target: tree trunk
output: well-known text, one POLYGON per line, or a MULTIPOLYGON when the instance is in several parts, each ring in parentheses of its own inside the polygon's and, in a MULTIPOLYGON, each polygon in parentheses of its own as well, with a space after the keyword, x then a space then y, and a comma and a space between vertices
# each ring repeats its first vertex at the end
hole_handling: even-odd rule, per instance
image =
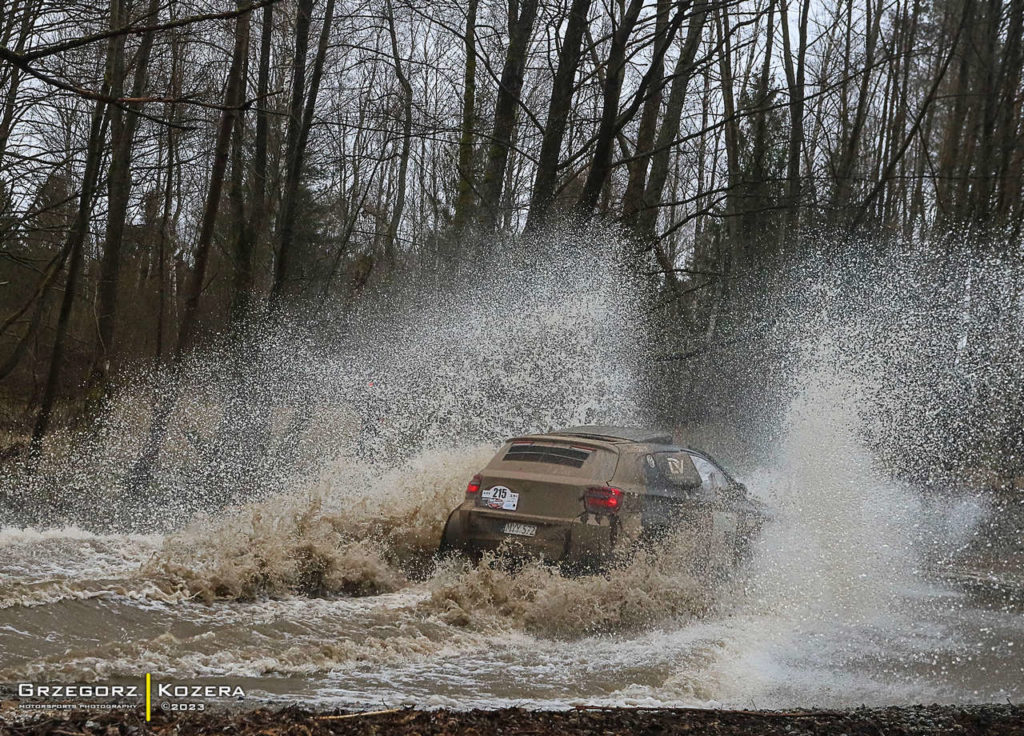
POLYGON ((473 177, 475 101, 476 87, 476 53, 475 34, 478 0, 468 0, 464 39, 465 56, 464 85, 458 155, 458 191, 453 220, 453 226, 456 232, 461 232, 471 220, 475 197, 473 177))
MULTIPOLYGON (((101 389, 108 376, 110 355, 113 349, 123 240, 132 183, 131 166, 134 139, 139 117, 137 113, 142 107, 142 103, 129 103, 124 111, 115 106, 111 108, 111 153, 108 174, 108 207, 105 240, 98 281, 96 315, 98 339, 97 350, 90 383, 96 391, 101 389)), ((149 58, 153 46, 155 34, 151 32, 143 35, 138 49, 131 92, 131 98, 141 98, 147 85, 149 58)), ((124 55, 125 51, 124 36, 117 43, 111 93, 116 97, 122 94, 125 71, 124 55)), ((150 0, 147 11, 148 22, 152 23, 159 10, 159 0, 150 0)), ((118 23, 123 26, 127 21, 127 13, 122 11, 118 23)))
MULTIPOLYGON (((68 330, 82 264, 84 250, 104 146, 107 104, 97 100, 93 110, 77 214, 71 231, 68 235, 68 271, 61 303, 48 370, 37 416, 30 442, 30 463, 35 464, 40 459, 43 439, 48 431, 59 385, 60 374, 64 358, 68 330)), ((103 88, 103 95, 110 93, 106 83, 103 88)), ((117 16, 112 13, 112 25, 117 16)))
POLYGON ((277 255, 270 299, 272 308, 276 307, 277 302, 281 299, 285 283, 291 276, 291 250, 297 194, 301 165, 299 159, 299 143, 304 105, 305 83, 308 43, 313 0, 298 0, 293 58, 291 95, 287 128, 284 165, 285 171, 285 180, 278 214, 277 255))
MULTIPOLYGON (((193 273, 185 301, 176 352, 180 355, 191 346, 197 320, 199 302, 205 283, 207 269, 228 160, 230 143, 236 117, 241 114, 241 105, 244 99, 245 83, 243 76, 244 63, 248 50, 251 11, 238 16, 236 23, 234 45, 224 98, 224 106, 217 131, 209 184, 198 238, 195 248, 193 273)), ((238 7, 244 7, 242 0, 237 0, 238 7)))
MULTIPOLYGON (((155 356, 158 361, 162 360, 165 354, 165 344, 168 282, 166 272, 167 254, 174 207, 174 186, 178 153, 176 128, 172 125, 167 127, 167 154, 166 177, 164 181, 163 204, 158 234, 157 263, 158 294, 157 319, 155 330, 155 356)), ((179 96, 181 87, 181 42, 176 34, 171 41, 171 59, 170 84, 172 101, 179 96)), ((177 123, 179 109, 177 104, 173 101, 166 105, 166 117, 173 124, 177 123)))
POLYGON ((843 152, 835 174, 836 184, 833 209, 837 211, 844 210, 849 206, 852 195, 852 180, 854 169, 859 157, 862 136, 870 103, 870 82, 872 78, 871 68, 874 62, 875 50, 881 26, 882 4, 879 0, 877 8, 873 8, 870 0, 865 4, 868 28, 865 46, 865 60, 860 82, 852 126, 843 146, 843 152))
MULTIPOLYGON (((229 310, 229 323, 231 331, 235 333, 242 324, 244 315, 248 310, 248 302, 253 280, 252 269, 252 233, 248 220, 244 188, 245 177, 243 153, 245 132, 245 123, 243 114, 236 114, 234 121, 233 130, 231 138, 230 169, 231 174, 228 195, 233 223, 234 238, 232 251, 233 271, 231 298, 229 310)), ((242 65, 242 79, 247 79, 248 63, 247 53, 242 65)))
MULTIPOLYGON (((946 222, 959 220, 962 215, 961 203, 955 198, 957 172, 962 161, 960 153, 965 133, 967 112, 969 108, 968 91, 970 68, 970 43, 965 43, 958 49, 951 49, 951 53, 959 52, 960 56, 957 68, 957 77, 951 92, 953 99, 953 106, 947 117, 938 162, 936 185, 936 196, 940 212, 944 214, 943 218, 946 222)), ((965 17, 971 17, 974 12, 974 0, 962 0, 965 17)), ((972 32, 968 31, 965 35, 970 38, 972 32)))
POLYGON ((387 1, 390 40, 396 76, 402 91, 403 105, 402 138, 396 196, 395 202, 385 239, 384 256, 388 268, 394 268, 396 261, 395 247, 399 227, 405 206, 407 174, 411 147, 413 109, 412 108, 413 94, 412 87, 402 67, 402 63, 399 53, 393 10, 390 0, 387 1))
MULTIPOLYGON (((628 164, 629 175, 622 205, 622 219, 628 225, 634 224, 643 203, 643 195, 651 151, 657 131, 657 124, 663 98, 665 63, 661 56, 652 67, 653 75, 659 79, 656 89, 649 96, 644 105, 639 124, 633 160, 628 164)), ((658 0, 655 38, 661 38, 666 34, 670 4, 670 0, 658 0)))
POLYGON ((743 251, 739 228, 739 208, 737 204, 742 184, 739 157, 739 128, 734 93, 734 84, 732 60, 731 30, 726 8, 721 7, 716 14, 716 25, 719 38, 720 53, 719 66, 721 77, 721 89, 723 101, 724 125, 723 135, 725 144, 726 160, 725 225, 727 236, 726 252, 734 254, 731 260, 736 261, 735 253, 743 251))
POLYGON ((590 217, 603 191, 607 199, 603 208, 607 210, 610 206, 609 192, 606 188, 612 169, 612 144, 614 139, 619 138, 622 147, 621 131, 641 107, 652 84, 663 85, 663 75, 659 70, 663 69, 664 56, 684 18, 688 2, 681 0, 677 3, 677 11, 660 35, 656 33, 653 40, 652 59, 648 70, 640 81, 630 106, 620 113, 618 109, 624 75, 628 40, 636 22, 634 3, 627 9, 622 23, 613 36, 604 84, 601 120, 595 142, 595 151, 591 166, 577 205, 577 213, 583 217, 590 217))
POLYGON ((602 109, 592 162, 577 204, 577 210, 580 215, 587 217, 593 212, 611 168, 611 157, 619 109, 619 104, 624 76, 627 45, 643 5, 643 0, 631 0, 612 38, 607 61, 605 79, 602 92, 602 109))
POLYGON ((481 187, 481 197, 479 223, 484 232, 493 230, 497 222, 510 144, 516 120, 516 112, 522 88, 530 38, 536 16, 538 0, 510 0, 509 42, 495 105, 493 130, 488 150, 486 167, 481 187), (521 2, 516 15, 516 5, 521 2))
POLYGON ((895 167, 902 159, 913 140, 918 136, 922 124, 934 100, 956 52, 962 34, 967 26, 970 8, 966 3, 950 45, 950 50, 934 75, 934 79, 908 132, 901 143, 889 157, 880 171, 874 185, 860 205, 851 225, 851 230, 856 230, 865 218, 869 209, 888 181, 895 167))
POLYGON ((687 36, 674 67, 667 105, 651 159, 650 172, 644 192, 643 207, 636 219, 636 230, 642 242, 650 244, 655 241, 659 207, 668 176, 674 143, 679 132, 681 116, 687 88, 695 67, 694 60, 700 44, 707 15, 706 5, 698 5, 688 24, 687 36))
POLYGON ((791 42, 788 10, 789 0, 784 0, 781 6, 781 20, 784 51, 784 64, 789 90, 790 99, 789 108, 791 124, 787 162, 786 209, 782 239, 791 236, 799 226, 799 216, 802 192, 802 181, 800 175, 800 167, 804 138, 805 83, 806 68, 807 34, 810 7, 810 0, 804 0, 797 23, 798 27, 798 43, 795 54, 795 61, 791 42))
POLYGON ((1004 225, 1009 222, 1014 204, 1021 201, 1021 185, 1019 168, 1015 170, 1014 161, 1020 159, 1024 133, 1021 127, 1024 109, 1024 90, 1022 86, 1022 73, 1024 69, 1024 0, 1010 0, 1007 34, 1007 41, 1003 51, 1003 62, 1005 66, 1000 91, 1000 117, 994 143, 998 147, 995 215, 997 219, 997 224, 1004 225))
MULTIPOLYGON (((665 78, 665 57, 656 59, 656 64, 651 71, 659 81, 656 88, 647 98, 640 116, 640 125, 637 131, 637 143, 634 152, 634 158, 629 165, 629 178, 623 198, 623 221, 630 225, 634 224, 643 204, 643 192, 647 177, 647 167, 650 162, 650 150, 657 132, 657 119, 662 109, 663 91, 667 82, 665 78)), ((668 24, 670 3, 668 0, 657 0, 657 22, 653 37, 661 38, 665 35, 668 24)))
POLYGON ((328 0, 311 77, 308 95, 303 103, 309 30, 312 10, 312 0, 299 0, 291 102, 287 135, 285 162, 286 175, 279 214, 279 241, 277 258, 270 298, 272 310, 280 307, 284 292, 292 278, 293 236, 298 204, 297 199, 303 170, 304 158, 326 55, 335 4, 335 0, 328 0))
POLYGON ((568 16, 565 33, 559 54, 535 176, 526 228, 531 231, 540 228, 545 222, 557 186, 557 170, 569 112, 571 108, 575 78, 580 65, 582 40, 588 21, 588 16, 593 0, 573 0, 568 16))
MULTIPOLYGON (((68 260, 68 271, 58 317, 48 371, 29 447, 30 462, 35 465, 41 457, 42 443, 49 427, 58 389, 72 311, 82 264, 85 244, 101 166, 106 133, 108 107, 104 99, 111 93, 111 79, 115 76, 119 39, 113 36, 107 43, 104 80, 100 90, 100 98, 94 104, 86 150, 86 156, 76 217, 65 246, 65 253, 68 260)), ((110 28, 117 28, 120 22, 120 0, 110 0, 110 28)))
POLYGON ((1002 67, 997 61, 997 55, 1000 50, 1000 30, 1003 13, 1002 0, 989 0, 982 23, 980 43, 976 45, 979 60, 973 91, 976 101, 976 123, 973 127, 977 142, 975 152, 972 157, 973 173, 970 177, 970 193, 969 198, 972 223, 978 230, 986 230, 989 225, 997 165, 993 158, 995 151, 994 139, 999 111, 1002 67))
MULTIPOLYGON (((230 310, 231 331, 237 334, 240 327, 251 315, 254 281, 254 259, 256 246, 264 223, 268 220, 267 202, 268 118, 266 106, 269 87, 271 49, 273 34, 273 5, 269 4, 263 7, 259 65, 257 82, 255 132, 251 182, 252 191, 249 211, 240 222, 234 246, 234 269, 230 310)), ((241 149, 241 126, 237 126, 239 131, 237 144, 241 149)))
POLYGON ((745 188, 744 197, 746 201, 741 238, 746 247, 735 251, 737 264, 749 260, 754 245, 767 243, 766 231, 770 223, 765 214, 771 203, 768 181, 767 161, 768 155, 768 121, 772 94, 770 89, 775 29, 774 24, 775 0, 769 0, 767 22, 766 45, 760 72, 757 78, 753 101, 753 138, 750 179, 745 188))

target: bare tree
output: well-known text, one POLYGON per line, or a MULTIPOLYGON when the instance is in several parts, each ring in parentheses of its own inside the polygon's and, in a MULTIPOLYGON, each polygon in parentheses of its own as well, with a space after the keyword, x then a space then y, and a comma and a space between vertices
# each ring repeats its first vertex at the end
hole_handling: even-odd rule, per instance
MULTIPOLYGON (((45 384, 31 438, 30 456, 34 462, 40 457, 43 439, 48 431, 57 394, 71 315, 78 287, 89 223, 99 178, 107 120, 107 103, 101 99, 94 103, 90 125, 76 217, 64 249, 67 254, 67 272, 45 384)), ((106 55, 106 73, 101 95, 110 95, 110 80, 113 76, 118 40, 115 36, 108 44, 106 55)), ((119 0, 110 0, 110 24, 116 28, 119 18, 119 0)))
POLYGON ((458 191, 454 209, 453 226, 456 232, 463 230, 470 221, 475 198, 473 173, 474 161, 474 126, 476 111, 476 24, 478 5, 478 0, 467 0, 465 27, 463 37, 465 64, 463 78, 463 91, 457 165, 458 191))
MULTIPOLYGON (((115 321, 121 266, 121 254, 132 182, 131 165, 134 141, 142 103, 128 103, 125 110, 115 106, 110 109, 111 153, 107 179, 107 222, 97 290, 97 323, 98 343, 91 383, 103 385, 110 368, 109 358, 114 342, 115 321)), ((142 35, 140 46, 136 53, 134 76, 130 95, 133 100, 143 97, 147 82, 149 59, 155 36, 154 31, 142 35)), ((114 38, 115 56, 112 65, 111 94, 120 97, 123 93, 123 82, 125 75, 125 36, 114 38)), ((146 13, 147 19, 155 19, 159 9, 159 0, 150 0, 146 13)), ((128 20, 118 1, 118 25, 122 25, 128 20)))
POLYGON ((802 0, 797 21, 798 36, 795 51, 791 39, 789 13, 789 0, 781 0, 781 20, 784 55, 784 68, 789 89, 790 132, 787 169, 786 214, 783 237, 794 234, 799 223, 802 186, 800 168, 804 139, 805 92, 808 23, 810 14, 810 0, 802 0))
POLYGON ((314 114, 327 51, 335 4, 334 0, 328 0, 307 94, 305 90, 306 60, 313 0, 299 0, 293 67, 291 102, 289 112, 285 158, 285 179, 278 219, 278 244, 277 257, 270 297, 272 306, 279 306, 291 274, 294 226, 298 211, 298 196, 303 170, 306 148, 314 114))
POLYGON ((583 35, 589 21, 588 15, 593 0, 573 0, 567 18, 565 34, 560 48, 534 181, 526 229, 537 229, 544 224, 556 189, 558 166, 568 117, 572 103, 575 79, 580 65, 583 35))
POLYGON ((395 72, 402 92, 402 120, 401 149, 399 157, 395 202, 387 230, 384 246, 385 259, 389 268, 393 268, 396 261, 395 244, 406 201, 406 187, 412 139, 413 109, 413 94, 412 87, 402 67, 402 62, 399 50, 393 9, 390 0, 387 1, 388 26, 395 72))
POLYGON ((497 222, 506 167, 508 161, 510 145, 516 122, 516 111, 520 100, 529 42, 537 12, 538 0, 512 0, 509 4, 509 41, 495 105, 493 129, 487 151, 486 165, 480 188, 480 226, 485 231, 493 229, 497 222))

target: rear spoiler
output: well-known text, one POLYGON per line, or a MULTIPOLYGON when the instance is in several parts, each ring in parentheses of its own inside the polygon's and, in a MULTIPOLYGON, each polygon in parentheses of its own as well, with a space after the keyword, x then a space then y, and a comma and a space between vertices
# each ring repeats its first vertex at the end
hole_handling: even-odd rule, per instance
POLYGON ((504 442, 509 444, 546 443, 569 445, 574 445, 596 450, 617 451, 613 444, 608 438, 596 437, 585 437, 581 435, 527 435, 509 438, 504 442))

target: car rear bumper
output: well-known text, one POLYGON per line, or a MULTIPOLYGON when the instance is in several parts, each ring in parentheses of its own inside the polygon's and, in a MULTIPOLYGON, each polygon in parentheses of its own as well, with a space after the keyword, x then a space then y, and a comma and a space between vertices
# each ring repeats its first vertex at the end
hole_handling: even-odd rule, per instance
POLYGON ((447 546, 459 548, 471 553, 501 550, 530 557, 536 557, 555 562, 587 561, 611 556, 615 535, 610 520, 557 519, 475 509, 456 509, 449 522, 450 535, 447 546), (536 528, 534 536, 524 536, 505 532, 508 523, 531 525, 536 528))

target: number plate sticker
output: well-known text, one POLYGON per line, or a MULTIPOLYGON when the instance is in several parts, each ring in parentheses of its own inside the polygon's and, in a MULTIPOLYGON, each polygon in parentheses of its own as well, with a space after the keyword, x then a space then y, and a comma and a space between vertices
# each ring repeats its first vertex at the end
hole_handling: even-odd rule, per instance
POLYGON ((517 509, 519 494, 511 491, 509 488, 500 485, 481 491, 481 500, 484 506, 492 509, 496 509, 514 511, 517 509))
POLYGON ((516 522, 509 522, 504 525, 503 530, 504 533, 522 536, 535 536, 537 528, 535 525, 518 523, 516 522))

